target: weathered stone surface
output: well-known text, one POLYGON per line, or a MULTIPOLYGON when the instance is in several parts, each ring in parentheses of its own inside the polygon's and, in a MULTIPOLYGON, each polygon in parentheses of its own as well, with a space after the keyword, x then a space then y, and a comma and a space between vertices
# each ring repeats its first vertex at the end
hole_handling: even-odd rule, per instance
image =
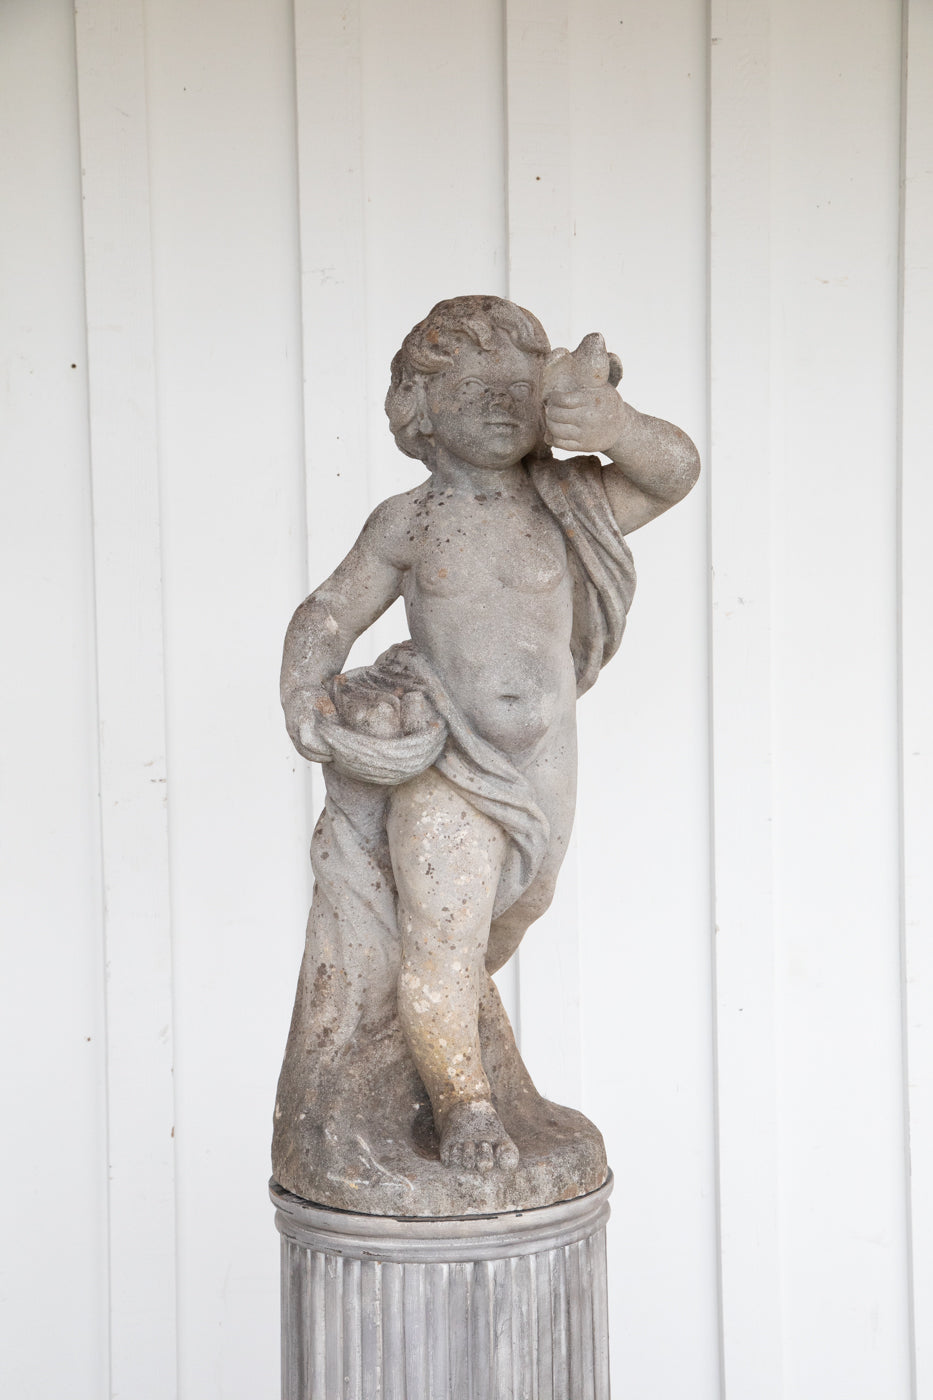
POLYGON ((576 352, 553 351, 534 316, 496 297, 469 297, 439 304, 409 335, 395 359, 386 407, 398 445, 430 470, 430 481, 377 507, 343 565, 298 608, 286 638, 281 692, 289 733, 301 754, 324 765, 328 798, 312 844, 315 891, 295 1008, 276 1103, 273 1166, 277 1181, 307 1201, 376 1214, 445 1215, 539 1206, 591 1191, 606 1178, 601 1135, 581 1115, 542 1100, 527 1075, 490 977, 512 955, 530 924, 547 908, 570 835, 576 784, 575 703, 619 645, 634 587, 634 568, 624 536, 680 499, 697 477, 696 449, 679 429, 631 409, 615 390, 622 368, 597 334, 586 337, 576 352), (404 597, 411 637, 362 671, 341 674, 352 643, 398 595, 404 597), (550 448, 605 455, 554 461, 550 448))
POLYGON ((318 1050, 312 1044, 304 1071, 297 1051, 287 1081, 280 1086, 279 1121, 289 1123, 289 1132, 277 1134, 276 1181, 305 1199, 309 1181, 330 1207, 383 1215, 442 1216, 513 1209, 517 1200, 525 1207, 545 1205, 592 1191, 604 1183, 608 1171, 601 1133, 580 1113, 540 1098, 523 1064, 494 986, 490 981, 483 1002, 480 1030, 484 1067, 491 1086, 493 1104, 520 1157, 514 1169, 481 1172, 442 1165, 430 1102, 396 1018, 387 1006, 382 1027, 356 1036, 325 1077, 321 1072, 318 1050), (324 1095, 325 1113, 313 1095, 324 1095))

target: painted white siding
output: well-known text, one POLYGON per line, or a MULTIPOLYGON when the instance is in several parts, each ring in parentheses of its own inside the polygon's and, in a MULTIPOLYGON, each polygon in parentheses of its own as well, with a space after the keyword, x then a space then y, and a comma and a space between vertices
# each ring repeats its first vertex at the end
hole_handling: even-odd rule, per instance
MULTIPOLYGON (((281 636, 294 605, 342 556, 372 505, 419 478, 393 445, 382 409, 390 358, 409 326, 442 296, 487 289, 529 305, 559 344, 600 328, 624 360, 626 396, 695 436, 705 472, 689 501, 633 538, 640 586, 622 651, 580 708, 581 775, 576 838, 556 903, 502 979, 531 1071, 546 1094, 581 1105, 603 1128, 617 1179, 610 1243, 614 1390, 645 1400, 933 1400, 933 1069, 933 763, 930 549, 933 343, 933 27, 928 0, 746 0, 476 0, 470 8, 436 0, 77 0, 8 0, 0 10, 3 511, 3 755, 0 759, 3 1099, 0 1393, 22 1400, 271 1400, 277 1394, 278 1250, 265 1190, 271 1108, 310 896, 306 848, 321 789, 285 738, 275 693, 281 636)), ((356 650, 361 661, 401 634, 397 607, 356 650)))
POLYGON ((73 18, 66 6, 20 2, 6 5, 0 18, 0 108, 5 135, 0 144, 4 214, 0 221, 0 413, 2 504, 0 511, 0 652, 2 656, 0 794, 0 1100, 2 1184, 0 1191, 0 1394, 40 1399, 71 1393, 82 1400, 107 1394, 108 1342, 106 1045, 92 535, 88 437, 87 367, 73 18), (49 1303, 56 1296, 62 1306, 50 1327, 49 1303))

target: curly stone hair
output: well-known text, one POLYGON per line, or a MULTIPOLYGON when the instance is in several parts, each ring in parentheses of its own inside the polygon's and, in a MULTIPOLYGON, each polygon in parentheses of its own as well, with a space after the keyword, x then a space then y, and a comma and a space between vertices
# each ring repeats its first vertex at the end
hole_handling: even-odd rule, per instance
POLYGON ((551 350, 546 334, 535 316, 513 302, 491 295, 468 295, 439 302, 409 333, 392 361, 390 386, 384 403, 391 430, 399 447, 406 455, 421 460, 429 469, 433 469, 434 445, 430 432, 423 431, 420 425, 424 420, 424 387, 427 377, 445 371, 453 362, 456 347, 465 337, 487 352, 493 349, 497 332, 504 332, 518 349, 544 359, 551 350))

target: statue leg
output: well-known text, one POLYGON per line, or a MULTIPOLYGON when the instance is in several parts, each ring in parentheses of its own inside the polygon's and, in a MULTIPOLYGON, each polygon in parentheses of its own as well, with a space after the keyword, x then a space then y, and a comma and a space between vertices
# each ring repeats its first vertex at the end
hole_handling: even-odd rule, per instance
POLYGON ((492 1106, 490 1086, 482 1064, 478 1025, 480 995, 485 985, 485 964, 492 908, 509 839, 499 825, 475 809, 433 768, 397 788, 390 799, 387 829, 398 894, 402 960, 398 986, 398 1017, 412 1055, 430 1097, 444 1165, 481 1170, 515 1167, 519 1156, 492 1106))

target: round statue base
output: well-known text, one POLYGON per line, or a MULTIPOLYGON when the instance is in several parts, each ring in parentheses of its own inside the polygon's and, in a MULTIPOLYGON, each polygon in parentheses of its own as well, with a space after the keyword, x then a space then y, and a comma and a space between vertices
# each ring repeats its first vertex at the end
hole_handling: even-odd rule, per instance
POLYGON ((535 1209, 479 1216, 433 1219, 366 1216, 319 1207, 271 1184, 281 1242, 282 1330, 282 1400, 610 1400, 605 1235, 612 1176, 598 1190, 574 1199, 535 1209))

